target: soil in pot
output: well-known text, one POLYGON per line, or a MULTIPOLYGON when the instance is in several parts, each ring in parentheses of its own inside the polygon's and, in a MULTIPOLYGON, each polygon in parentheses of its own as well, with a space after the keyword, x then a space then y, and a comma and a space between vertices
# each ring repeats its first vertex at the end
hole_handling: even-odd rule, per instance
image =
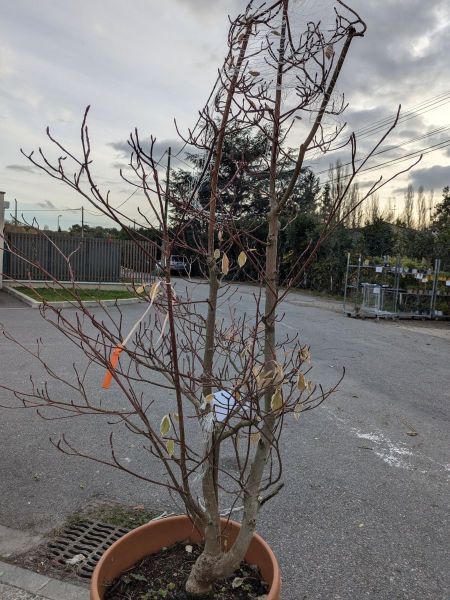
MULTIPOLYGON (((180 543, 145 558, 115 580, 105 594, 105 600, 191 600, 192 597, 185 592, 185 584, 193 564, 202 551, 202 546, 186 543, 180 543)), ((263 600, 268 592, 268 585, 263 580, 258 567, 243 562, 238 570, 231 576, 215 583, 212 593, 204 598, 207 600, 263 600)))

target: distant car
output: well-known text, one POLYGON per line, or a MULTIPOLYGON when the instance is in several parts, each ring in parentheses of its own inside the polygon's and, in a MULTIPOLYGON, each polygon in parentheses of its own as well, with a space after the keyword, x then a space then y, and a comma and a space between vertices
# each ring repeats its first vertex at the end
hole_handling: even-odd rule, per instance
MULTIPOLYGON (((189 264, 187 260, 184 256, 170 256, 170 271, 179 275, 185 275, 189 273, 189 264)), ((161 261, 157 261, 157 271, 162 273, 163 269, 162 266, 161 261)))
POLYGON ((170 271, 175 272, 179 274, 187 274, 189 271, 189 266, 188 262, 184 256, 170 256, 170 271))

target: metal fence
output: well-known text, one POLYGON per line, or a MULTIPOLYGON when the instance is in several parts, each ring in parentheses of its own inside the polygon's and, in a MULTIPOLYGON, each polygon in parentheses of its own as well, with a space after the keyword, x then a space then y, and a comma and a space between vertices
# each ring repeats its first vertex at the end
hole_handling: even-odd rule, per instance
POLYGON ((74 237, 63 235, 15 232, 6 234, 4 264, 4 277, 14 280, 48 280, 54 278, 62 281, 109 282, 132 281, 149 281, 155 269, 156 257, 155 247, 149 242, 139 242, 139 245, 130 240, 124 240, 82 237, 74 237))

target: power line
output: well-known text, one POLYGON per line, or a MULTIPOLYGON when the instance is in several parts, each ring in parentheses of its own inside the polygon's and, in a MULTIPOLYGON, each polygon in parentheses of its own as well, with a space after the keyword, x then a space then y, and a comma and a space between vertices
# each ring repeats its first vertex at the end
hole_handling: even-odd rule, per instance
MULTIPOLYGON (((392 151, 414 142, 419 141, 426 138, 436 134, 441 133, 450 129, 450 125, 447 125, 427 133, 420 136, 417 136, 399 144, 382 149, 374 153, 372 156, 377 156, 377 155, 392 151)), ((315 173, 317 175, 324 174, 322 173, 328 172, 329 169, 324 169, 315 173)), ((349 166, 353 163, 352 162, 348 162, 341 165, 342 167, 349 166)), ((358 159, 354 162, 360 162, 365 159, 358 159)), ((307 165, 307 168, 311 168, 311 165, 307 165)))
MULTIPOLYGON (((412 115, 417 116, 421 110, 435 104, 443 101, 447 102, 450 98, 450 91, 448 91, 420 102, 416 105, 414 105, 401 116, 404 120, 412 115)), ((394 117, 388 116, 370 123, 354 131, 355 135, 360 135, 365 134, 367 130, 377 127, 383 128, 392 122, 394 117)))
MULTIPOLYGON (((388 165, 392 166, 400 163, 412 158, 417 157, 421 155, 425 155, 445 148, 450 146, 450 138, 444 141, 437 144, 426 147, 420 150, 415 151, 394 159, 369 167, 360 170, 357 175, 379 169, 388 165)), ((354 175, 350 173, 351 174, 343 174, 342 179, 351 177, 354 175)), ((333 181, 329 179, 322 184, 325 185, 333 181)))

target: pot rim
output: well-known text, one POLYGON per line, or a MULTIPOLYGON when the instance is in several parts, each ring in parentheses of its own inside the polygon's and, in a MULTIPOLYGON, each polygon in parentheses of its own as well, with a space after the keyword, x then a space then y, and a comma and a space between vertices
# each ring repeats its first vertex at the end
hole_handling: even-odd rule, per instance
MULTIPOLYGON (((132 530, 124 535, 112 544, 103 554, 97 564, 92 575, 90 585, 90 596, 91 600, 102 600, 101 589, 104 581, 100 581, 100 575, 104 564, 111 560, 116 553, 117 549, 140 534, 157 526, 169 530, 180 527, 181 525, 186 526, 188 520, 192 526, 192 533, 200 534, 191 519, 185 515, 176 515, 153 520, 132 530)), ((281 579, 279 566, 274 553, 266 541, 258 534, 254 532, 252 542, 258 549, 258 554, 263 555, 270 564, 272 572, 272 579, 268 593, 267 600, 279 600, 281 587, 281 579)), ((226 525, 230 528, 240 530, 241 524, 230 519, 221 518, 222 525, 226 525)), ((149 556, 153 553, 148 552, 140 557, 149 556)), ((189 536, 182 536, 181 541, 189 536)), ((256 560, 251 562, 258 564, 256 560)))

